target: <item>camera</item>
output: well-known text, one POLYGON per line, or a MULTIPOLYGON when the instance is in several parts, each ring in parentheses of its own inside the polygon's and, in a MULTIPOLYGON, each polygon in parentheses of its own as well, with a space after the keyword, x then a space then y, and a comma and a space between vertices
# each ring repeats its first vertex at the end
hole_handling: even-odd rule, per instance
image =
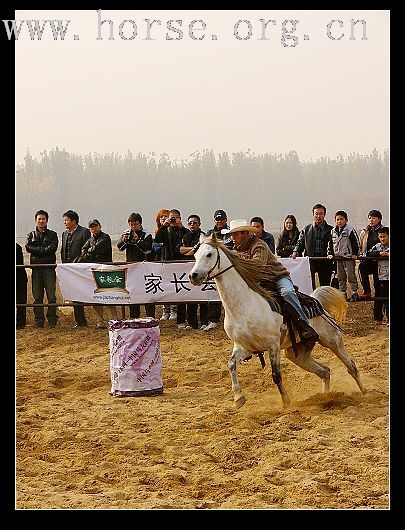
POLYGON ((176 223, 177 219, 175 218, 171 218, 169 219, 170 223, 176 223))

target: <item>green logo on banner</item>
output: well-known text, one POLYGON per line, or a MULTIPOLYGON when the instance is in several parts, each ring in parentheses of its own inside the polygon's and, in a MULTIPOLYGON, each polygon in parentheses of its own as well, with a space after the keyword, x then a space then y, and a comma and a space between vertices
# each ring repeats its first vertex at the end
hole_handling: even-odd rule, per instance
POLYGON ((125 293, 129 294, 128 290, 126 290, 126 286, 127 268, 123 269, 115 270, 108 270, 92 269, 93 278, 96 286, 94 293, 109 291, 116 291, 125 293))

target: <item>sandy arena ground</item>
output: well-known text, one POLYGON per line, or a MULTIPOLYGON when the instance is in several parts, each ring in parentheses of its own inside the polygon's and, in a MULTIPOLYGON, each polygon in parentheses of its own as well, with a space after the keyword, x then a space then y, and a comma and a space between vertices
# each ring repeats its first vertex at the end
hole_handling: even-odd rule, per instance
POLYGON ((282 356, 282 374, 293 403, 288 410, 283 410, 278 390, 272 381, 270 363, 263 370, 257 357, 239 366, 240 380, 248 403, 235 411, 227 363, 231 350, 231 343, 222 328, 208 333, 201 331, 179 331, 173 321, 161 323, 162 374, 165 393, 155 397, 117 398, 110 397, 108 330, 96 329, 93 309, 86 309, 90 327, 74 329, 71 308, 63 309, 56 329, 33 329, 31 308, 26 329, 17 331, 17 365, 16 434, 17 452, 16 509, 246 509, 389 508, 388 463, 389 453, 388 404, 388 327, 374 329, 372 319, 372 302, 350 304, 346 325, 345 342, 369 392, 363 396, 342 364, 332 353, 316 345, 314 356, 331 368, 331 394, 321 395, 321 382, 316 376, 303 371, 282 356))

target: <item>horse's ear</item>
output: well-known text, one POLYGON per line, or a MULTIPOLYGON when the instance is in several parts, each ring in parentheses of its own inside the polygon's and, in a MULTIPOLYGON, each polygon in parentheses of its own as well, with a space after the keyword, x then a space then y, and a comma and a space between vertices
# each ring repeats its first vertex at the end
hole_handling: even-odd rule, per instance
POLYGON ((206 237, 203 233, 201 233, 199 239, 199 244, 203 244, 207 238, 206 237))
POLYGON ((200 237, 200 243, 203 243, 208 242, 206 243, 214 242, 218 241, 217 237, 214 231, 208 236, 206 236, 201 234, 200 237))

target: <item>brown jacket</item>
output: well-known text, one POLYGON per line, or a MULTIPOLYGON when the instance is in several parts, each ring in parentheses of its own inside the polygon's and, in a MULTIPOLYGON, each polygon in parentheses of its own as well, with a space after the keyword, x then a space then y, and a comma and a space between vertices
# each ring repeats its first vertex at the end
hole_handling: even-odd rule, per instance
POLYGON ((244 238, 239 246, 235 249, 240 257, 244 259, 257 260, 259 265, 265 265, 270 267, 273 276, 274 274, 274 281, 276 281, 280 278, 290 275, 290 272, 278 261, 276 257, 271 251, 266 243, 255 236, 250 234, 244 238))

